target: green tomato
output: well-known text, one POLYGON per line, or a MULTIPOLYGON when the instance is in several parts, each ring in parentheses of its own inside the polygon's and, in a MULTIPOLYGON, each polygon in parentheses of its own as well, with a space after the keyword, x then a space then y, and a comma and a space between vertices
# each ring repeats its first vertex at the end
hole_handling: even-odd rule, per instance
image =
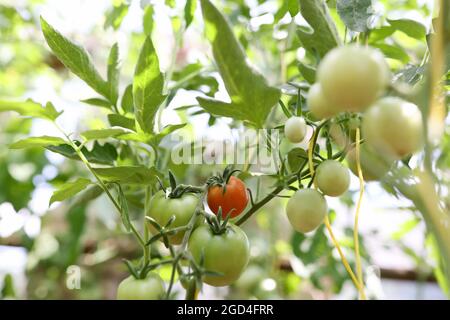
POLYGON ((294 229, 299 232, 306 233, 314 230, 323 222, 328 210, 327 203, 323 195, 315 189, 300 189, 290 198, 287 204, 286 210, 289 221, 294 229))
POLYGON ((310 87, 307 98, 307 102, 309 109, 311 113, 315 119, 320 120, 332 117, 339 112, 325 97, 322 91, 322 89, 319 83, 316 83, 310 87))
POLYGON ((165 291, 165 287, 164 282, 158 274, 154 273, 149 273, 145 279, 137 279, 132 276, 130 276, 123 280, 119 285, 117 291, 117 300, 157 300, 163 298, 165 291))
POLYGON ((297 143, 301 142, 304 138, 306 134, 306 123, 304 119, 305 118, 295 116, 290 118, 286 121, 284 128, 285 135, 288 140, 293 143, 297 143))
POLYGON ((250 251, 249 241, 245 233, 238 227, 234 225, 230 225, 223 234, 215 234, 209 225, 202 225, 194 230, 189 238, 188 248, 196 262, 200 264, 203 254, 203 266, 206 270, 220 273, 220 275, 205 275, 203 281, 208 284, 214 286, 226 286, 231 284, 238 279, 248 264, 250 251))
POLYGON ((315 177, 318 188, 326 195, 335 197, 341 195, 347 191, 349 187, 350 183, 350 175, 347 168, 338 161, 334 160, 325 160, 318 166, 315 177))
MULTIPOLYGON (((393 161, 388 158, 382 156, 381 154, 377 153, 365 143, 360 146, 360 161, 362 174, 365 181, 374 181, 379 180, 384 177, 393 165, 393 161)), ((358 177, 357 167, 356 162, 356 151, 354 147, 347 154, 346 159, 349 167, 353 174, 358 177)))
POLYGON ((376 102, 364 115, 362 130, 363 136, 369 145, 373 147, 375 151, 382 153, 385 157, 395 159, 401 159, 419 150, 423 145, 423 137, 424 133, 421 112, 416 105, 396 97, 386 97, 376 102))
POLYGON ((335 106, 341 111, 352 111, 356 112, 364 110, 372 104, 384 91, 390 79, 390 75, 388 67, 382 54, 375 49, 352 44, 346 46, 338 47, 330 51, 324 58, 320 64, 318 70, 318 81, 322 88, 325 97, 335 106))
MULTIPOLYGON (((151 217, 163 226, 168 222, 172 215, 176 218, 170 226, 172 228, 186 226, 194 215, 200 199, 195 195, 191 193, 185 193, 179 198, 166 198, 164 191, 160 190, 152 198, 149 204, 149 209, 147 213, 147 216, 151 217)), ((179 232, 174 235, 169 237, 170 244, 176 245, 181 243, 184 236, 184 232, 179 232)), ((154 235, 158 231, 149 223, 149 229, 154 235)))

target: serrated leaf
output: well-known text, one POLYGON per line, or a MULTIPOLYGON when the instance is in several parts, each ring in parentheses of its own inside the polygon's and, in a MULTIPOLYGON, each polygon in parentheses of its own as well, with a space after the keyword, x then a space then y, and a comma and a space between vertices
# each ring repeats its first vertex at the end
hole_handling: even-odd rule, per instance
POLYGON ((117 126, 135 131, 136 130, 135 125, 135 120, 131 118, 127 117, 117 114, 110 114, 107 116, 109 122, 111 126, 117 126))
POLYGON ((156 180, 158 173, 155 168, 148 168, 144 166, 118 166, 120 167, 102 168, 94 168, 95 173, 104 180, 108 182, 116 182, 122 184, 127 184, 148 185, 153 184, 156 180))
POLYGON ((92 63, 87 52, 81 47, 72 42, 61 34, 49 24, 41 16, 41 25, 43 33, 48 45, 56 56, 64 65, 93 89, 100 94, 109 100, 112 101, 109 90, 109 85, 100 75, 92 63))
POLYGON ((45 119, 53 121, 63 112, 57 112, 52 103, 48 102, 44 108, 42 105, 31 100, 29 100, 22 102, 14 101, 0 100, 0 112, 10 111, 14 111, 18 113, 23 116, 27 116, 45 119))
POLYGON ((211 114, 218 116, 232 117, 234 119, 247 121, 257 127, 262 128, 266 118, 272 108, 277 102, 280 96, 280 90, 274 87, 269 86, 265 78, 253 68, 250 65, 242 47, 235 37, 229 24, 217 8, 208 0, 201 0, 202 11, 205 22, 205 28, 206 36, 212 45, 212 49, 214 58, 228 93, 231 99, 231 103, 224 102, 208 98, 198 98, 200 105, 211 114))
POLYGON ((114 105, 117 103, 118 96, 119 78, 120 73, 119 72, 119 50, 118 45, 116 42, 111 48, 108 59, 107 74, 107 78, 109 86, 109 95, 111 103, 114 105))
POLYGON ((75 181, 66 183, 60 187, 53 194, 50 200, 50 204, 51 204, 56 201, 62 201, 72 197, 85 189, 91 182, 89 179, 81 178, 80 178, 75 181))
POLYGON ((88 98, 90 99, 81 100, 81 102, 91 105, 95 106, 102 107, 109 109, 111 109, 111 102, 108 101, 100 98, 88 98))
POLYGON ((87 140, 105 139, 108 138, 117 136, 121 134, 127 133, 128 131, 118 128, 112 128, 108 129, 104 129, 90 130, 82 132, 81 135, 82 136, 87 140))
POLYGON ((132 84, 131 84, 127 86, 124 91, 121 102, 121 106, 124 111, 128 113, 133 113, 134 111, 133 93, 132 84))
MULTIPOLYGON (((118 156, 116 149, 112 144, 106 143, 104 145, 100 145, 96 140, 91 150, 88 150, 85 146, 81 149, 87 160, 91 163, 99 164, 112 165, 118 156)), ((70 159, 81 160, 71 145, 67 144, 63 144, 56 146, 46 146, 45 148, 51 151, 62 155, 70 159)), ((78 145, 80 145, 78 141, 74 142, 78 145)))
POLYGON ((387 19, 388 23, 396 30, 400 31, 411 37, 419 40, 423 40, 425 38, 426 34, 426 27, 422 24, 414 20, 408 19, 387 19))
POLYGON ((34 147, 59 146, 58 145, 64 144, 67 142, 63 139, 58 137, 48 136, 42 136, 38 137, 30 137, 13 143, 8 147, 11 149, 20 149, 34 147))
POLYGON ((193 20, 197 4, 197 0, 187 0, 185 5, 184 12, 185 25, 185 29, 187 29, 193 20))
POLYGON ((159 67, 159 61, 150 37, 147 37, 141 50, 137 64, 133 82, 133 95, 136 119, 140 127, 144 132, 151 133, 153 132, 154 118, 159 107, 166 97, 163 93, 164 79, 159 67))
POLYGON ((348 29, 358 32, 366 32, 369 28, 370 20, 373 16, 372 0, 337 0, 336 6, 338 14, 348 29))
POLYGON ((297 31, 297 35, 306 50, 314 54, 317 53, 321 58, 331 49, 341 44, 341 41, 339 37, 334 23, 329 13, 328 7, 323 0, 318 0, 314 1, 308 0, 299 0, 301 11, 300 9, 301 14, 311 27, 314 30, 309 30, 307 31, 300 28, 297 31))

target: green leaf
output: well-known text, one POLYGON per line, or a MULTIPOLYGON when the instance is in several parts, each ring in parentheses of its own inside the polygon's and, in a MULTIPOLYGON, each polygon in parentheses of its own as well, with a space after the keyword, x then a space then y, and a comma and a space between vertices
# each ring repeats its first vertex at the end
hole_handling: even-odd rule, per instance
POLYGON ((82 136, 87 140, 105 139, 107 138, 114 137, 121 134, 127 133, 127 131, 119 128, 109 128, 111 129, 106 129, 90 130, 82 132, 81 135, 82 136))
POLYGON ((115 105, 117 102, 118 97, 119 77, 120 73, 119 72, 119 52, 118 45, 116 42, 112 47, 108 59, 107 74, 107 78, 109 86, 109 96, 112 104, 115 105))
POLYGON ((135 120, 118 114, 110 114, 107 116, 109 122, 111 126, 117 126, 135 131, 135 120))
MULTIPOLYGON (((85 147, 82 147, 81 150, 87 159, 90 163, 112 165, 118 156, 116 149, 112 144, 106 143, 104 145, 100 145, 96 140, 91 150, 89 150, 85 147)), ((46 146, 45 148, 53 152, 58 153, 70 159, 82 161, 70 144, 63 144, 56 146, 46 146)), ((78 146, 81 143, 77 141, 75 142, 78 146)))
POLYGON ((381 50, 384 54, 387 57, 393 59, 399 60, 404 63, 406 63, 410 60, 408 55, 402 48, 395 46, 383 43, 381 44, 376 44, 375 46, 381 50))
POLYGON ((298 68, 300 73, 308 83, 312 84, 315 83, 316 75, 316 69, 313 67, 305 64, 301 62, 298 63, 298 68))
POLYGON ((141 50, 135 72, 133 83, 133 96, 135 108, 135 113, 137 121, 140 127, 144 132, 151 133, 153 132, 154 122, 154 118, 159 107, 164 100, 166 96, 162 93, 164 85, 164 78, 159 68, 159 61, 150 37, 147 37, 141 50))
POLYGON ((193 20, 197 4, 197 0, 187 0, 185 5, 184 12, 185 25, 185 29, 187 29, 193 20))
POLYGON ((133 113, 134 111, 133 92, 132 86, 131 84, 127 86, 124 91, 121 102, 121 106, 124 111, 128 113, 133 113))
POLYGON ((305 150, 300 148, 295 148, 291 150, 290 150, 287 156, 289 167, 291 171, 292 172, 296 172, 302 168, 305 164, 307 162, 308 156, 305 150))
POLYGON ((89 85, 94 90, 112 102, 108 83, 102 79, 92 63, 86 51, 81 47, 75 44, 61 34, 50 25, 41 16, 41 25, 44 36, 48 44, 52 51, 61 62, 76 75, 89 85))
POLYGON ((419 40, 423 40, 425 38, 426 34, 426 27, 422 24, 416 21, 409 19, 387 19, 388 23, 395 29, 402 32, 411 37, 419 40))
POLYGON ((122 184, 128 184, 149 185, 155 182, 158 175, 157 169, 153 168, 148 168, 144 166, 119 166, 121 167, 103 168, 94 168, 95 173, 104 180, 108 182, 114 182, 122 184))
POLYGON ((124 1, 119 4, 114 6, 106 15, 106 19, 104 24, 104 28, 112 27, 116 31, 120 26, 127 13, 128 13, 129 5, 127 2, 124 1))
POLYGON ((370 43, 376 42, 384 39, 392 35, 395 31, 395 29, 390 26, 381 26, 380 28, 374 29, 371 30, 370 33, 369 37, 370 43))
POLYGON ((341 41, 338 35, 335 24, 330 16, 328 8, 323 0, 318 0, 314 1, 308 0, 299 0, 301 11, 300 11, 305 20, 306 20, 313 30, 305 30, 300 27, 297 31, 297 35, 306 50, 314 54, 318 54, 321 58, 331 49, 341 44, 341 41))
POLYGON ((262 128, 266 118, 272 108, 277 102, 280 96, 280 90, 274 87, 268 85, 264 77, 251 67, 248 62, 243 49, 235 37, 230 26, 224 17, 217 8, 213 6, 209 0, 202 0, 201 3, 203 16, 205 21, 206 37, 211 43, 214 58, 228 93, 231 99, 231 103, 228 103, 208 98, 198 98, 201 107, 213 115, 220 116, 231 117, 235 119, 247 121, 257 127, 262 128))
POLYGON ((370 19, 372 19, 374 11, 372 7, 372 0, 337 0, 336 6, 338 14, 348 29, 358 32, 366 32, 369 28, 370 19))
POLYGON ((63 185, 57 190, 54 192, 50 200, 50 206, 53 202, 58 201, 62 201, 72 197, 85 189, 91 182, 89 179, 81 178, 80 178, 75 181, 71 182, 68 182, 63 185))
POLYGON ((31 137, 15 142, 8 147, 11 149, 20 149, 34 147, 59 146, 58 145, 64 144, 67 142, 63 139, 58 137, 48 136, 42 136, 38 137, 31 137))
POLYGON ((180 129, 186 126, 186 123, 181 123, 183 124, 169 125, 165 126, 159 133, 155 135, 150 139, 150 143, 152 143, 156 145, 158 145, 163 138, 168 135, 179 129, 180 129))
POLYGON ((81 100, 81 102, 91 105, 95 106, 102 107, 109 109, 111 109, 111 104, 109 101, 99 98, 88 98, 90 99, 81 100))
POLYGON ((288 10, 292 18, 293 17, 294 17, 298 14, 299 10, 299 4, 298 0, 287 0, 288 6, 288 10))
POLYGON ((149 5, 144 9, 143 26, 144 34, 147 36, 151 36, 154 24, 153 13, 154 15, 154 9, 153 5, 149 5))
POLYGON ((23 102, 14 101, 0 100, 0 112, 10 111, 14 111, 18 113, 23 116, 27 116, 45 119, 53 121, 63 112, 57 112, 52 103, 48 102, 45 107, 40 104, 30 100, 23 102))

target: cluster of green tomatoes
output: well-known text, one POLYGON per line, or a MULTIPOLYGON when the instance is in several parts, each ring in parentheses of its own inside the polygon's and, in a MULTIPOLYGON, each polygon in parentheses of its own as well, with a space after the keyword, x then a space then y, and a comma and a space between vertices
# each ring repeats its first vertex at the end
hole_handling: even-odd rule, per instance
MULTIPOLYGON (((422 147, 423 128, 421 112, 415 104, 396 97, 384 96, 392 78, 383 54, 373 48, 353 45, 334 48, 325 56, 318 67, 318 81, 309 88, 307 104, 312 117, 317 121, 333 118, 342 113, 359 113, 362 118, 362 137, 364 141, 356 158, 355 148, 350 149, 346 155, 348 166, 357 176, 359 167, 365 180, 380 179, 396 161, 413 153, 422 147)), ((166 233, 166 242, 171 246, 187 245, 186 252, 193 264, 193 268, 202 270, 201 281, 213 286, 228 286, 238 279, 248 264, 250 247, 246 234, 236 225, 228 220, 242 214, 249 202, 249 193, 243 181, 233 175, 233 171, 226 169, 222 175, 210 178, 202 191, 183 186, 172 186, 171 192, 159 191, 150 200, 147 216, 152 222, 149 226, 150 233, 157 236, 169 225, 171 232, 166 233), (214 215, 208 216, 203 210, 203 197, 214 215)), ((347 168, 340 161, 328 159, 320 162, 312 178, 317 188, 299 188, 289 200, 286 209, 288 219, 295 230, 304 233, 313 231, 323 222, 328 212, 326 196, 339 197, 349 189, 350 175, 347 168)), ((165 293, 165 284, 158 274, 149 272, 140 277, 133 275, 122 281, 118 288, 117 299, 161 299, 165 293)), ((292 144, 301 142, 306 138, 307 123, 303 117, 296 116, 288 119, 284 127, 285 136, 292 144)), ((189 284, 189 281, 181 281, 183 285, 189 284)), ((355 126, 359 129, 359 121, 355 126)))
MULTIPOLYGON (((312 117, 316 120, 331 119, 344 112, 362 114, 362 137, 365 142, 359 150, 359 159, 362 175, 366 181, 379 179, 387 173, 395 161, 402 159, 420 149, 423 143, 423 132, 422 113, 416 105, 400 98, 385 95, 391 79, 390 71, 382 53, 373 48, 353 44, 332 49, 324 58, 319 65, 317 76, 318 81, 310 87, 307 98, 307 104, 312 117)), ((349 188, 350 176, 346 167, 338 160, 325 160, 318 165, 313 179, 317 189, 307 188, 300 189, 289 199, 286 210, 288 218, 294 229, 300 232, 309 232, 317 228, 324 220, 328 211, 325 196, 335 197, 342 195, 349 188)), ((303 141, 306 135, 307 124, 303 117, 290 117, 285 124, 285 135, 290 142, 297 143, 303 141)), ((357 166, 356 148, 351 148, 346 157, 349 168, 358 176, 357 166)), ((337 128, 331 126, 330 131, 337 128)), ((355 125, 359 128, 359 122, 355 125)))
MULTIPOLYGON (((150 202, 147 217, 153 222, 148 225, 151 233, 156 236, 163 231, 162 226, 170 227, 166 240, 170 246, 184 246, 186 233, 190 231, 187 241, 187 252, 183 253, 191 258, 191 268, 195 270, 202 270, 201 281, 212 286, 220 287, 230 285, 238 279, 248 264, 250 255, 250 247, 248 239, 244 231, 228 220, 238 216, 244 211, 249 202, 249 194, 244 182, 233 174, 231 167, 227 167, 224 171, 223 175, 210 177, 207 182, 206 188, 181 185, 172 187, 171 191, 161 190, 154 194, 150 202), (208 207, 213 214, 203 211, 203 197, 199 195, 206 193, 205 199, 208 207)), ((148 272, 142 278, 138 275, 131 275, 120 283, 117 294, 117 299, 159 299, 165 297, 165 284, 159 275, 153 272, 148 272)), ((180 283, 188 290, 189 285, 199 286, 193 283, 197 280, 194 276, 184 276, 180 283)))

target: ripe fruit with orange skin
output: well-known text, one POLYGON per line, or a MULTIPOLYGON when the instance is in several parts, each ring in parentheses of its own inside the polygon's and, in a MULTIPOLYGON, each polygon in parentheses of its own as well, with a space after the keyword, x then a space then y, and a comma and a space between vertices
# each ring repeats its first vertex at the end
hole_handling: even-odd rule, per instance
POLYGON ((219 211, 220 207, 222 211, 222 217, 225 218, 230 212, 230 217, 233 218, 241 214, 247 206, 249 198, 247 192, 246 186, 244 182, 235 176, 231 176, 228 181, 226 185, 224 191, 224 187, 218 184, 210 186, 208 189, 207 198, 207 202, 210 209, 217 215, 219 211))

